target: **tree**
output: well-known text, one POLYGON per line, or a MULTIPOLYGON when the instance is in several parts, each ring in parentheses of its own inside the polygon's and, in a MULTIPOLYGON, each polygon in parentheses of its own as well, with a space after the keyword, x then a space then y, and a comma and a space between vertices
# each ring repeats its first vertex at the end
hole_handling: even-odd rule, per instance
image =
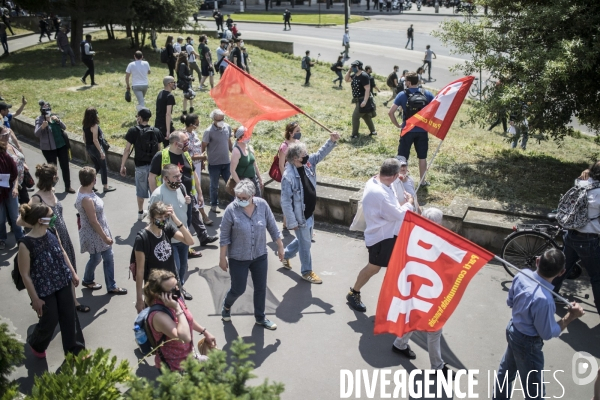
POLYGON ((540 0, 479 0, 477 4, 488 6, 489 13, 483 17, 447 20, 442 23, 442 30, 435 32, 445 45, 452 47, 456 53, 469 55, 471 59, 454 68, 466 75, 477 74, 482 70, 498 83, 485 88, 483 101, 474 105, 470 121, 482 123, 502 110, 519 113, 523 110, 528 120, 530 132, 559 140, 573 133, 573 129, 567 126, 574 116, 597 132, 600 128, 600 78, 600 48, 598 40, 598 27, 600 23, 600 3, 596 0, 557 0, 549 2, 540 0))
POLYGON ((134 46, 141 49, 144 45, 147 32, 151 29, 159 30, 167 28, 174 29, 179 29, 185 26, 188 22, 188 17, 197 11, 194 1, 178 0, 133 0, 131 7, 134 13, 132 18, 133 38, 134 46))
POLYGON ((0 325, 0 399, 12 399, 17 393, 16 386, 17 385, 9 381, 8 377, 13 371, 15 365, 19 364, 25 359, 24 352, 24 345, 15 338, 13 334, 9 332, 8 325, 4 323, 0 325))

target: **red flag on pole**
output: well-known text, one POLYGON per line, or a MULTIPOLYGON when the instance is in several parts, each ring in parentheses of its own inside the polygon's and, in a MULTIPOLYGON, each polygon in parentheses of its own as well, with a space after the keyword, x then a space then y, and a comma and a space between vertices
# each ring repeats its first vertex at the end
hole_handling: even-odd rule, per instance
POLYGON ((380 293, 376 314, 374 334, 391 333, 401 336, 410 331, 436 331, 442 328, 454 311, 461 299, 471 279, 490 259, 494 258, 493 254, 443 227, 412 212, 407 212, 403 222, 391 257, 380 293))
POLYGON ((210 92, 217 106, 228 116, 243 124, 247 129, 242 139, 248 139, 252 134, 253 128, 258 122, 263 120, 278 121, 303 112, 297 107, 276 93, 256 79, 243 71, 233 64, 226 60, 229 64, 219 82, 210 92))
POLYGON ((406 121, 406 125, 402 130, 401 137, 415 127, 420 127, 438 138, 443 140, 452 124, 457 113, 474 79, 472 75, 457 80, 445 86, 429 104, 406 121))

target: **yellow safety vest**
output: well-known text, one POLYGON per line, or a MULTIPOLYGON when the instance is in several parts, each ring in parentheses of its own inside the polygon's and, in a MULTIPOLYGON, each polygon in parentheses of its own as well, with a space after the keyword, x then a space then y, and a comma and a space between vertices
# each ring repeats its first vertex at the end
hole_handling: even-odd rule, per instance
MULTIPOLYGON (((169 148, 166 148, 162 150, 161 172, 165 165, 171 164, 169 152, 169 148)), ((192 181, 191 185, 192 185, 191 195, 195 196, 197 193, 195 186, 195 178, 192 170, 192 181)), ((183 152, 183 155, 190 165, 191 168, 193 168, 193 165, 191 157, 188 152, 183 152)), ((156 179, 156 183, 157 187, 162 186, 162 176, 157 174, 156 179)))

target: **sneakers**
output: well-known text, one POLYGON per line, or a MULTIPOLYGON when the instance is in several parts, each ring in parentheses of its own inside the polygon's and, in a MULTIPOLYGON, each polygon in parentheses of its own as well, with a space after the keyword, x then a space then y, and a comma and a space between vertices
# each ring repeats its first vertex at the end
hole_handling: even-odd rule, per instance
POLYGON ((282 262, 283 267, 289 270, 293 269, 292 268, 291 264, 289 259, 284 259, 282 262))
POLYGON ((139 211, 138 214, 138 221, 142 221, 145 217, 147 214, 147 212, 145 211, 139 211))
POLYGON ((354 292, 351 288, 346 297, 346 298, 350 306, 354 309, 360 312, 366 312, 366 306, 362 303, 361 299, 360 292, 354 292))
POLYGON ((302 274, 302 279, 314 284, 321 284, 322 282, 318 275, 317 275, 312 271, 303 275, 302 274))
POLYGON ((211 206, 210 211, 211 212, 217 214, 221 213, 221 211, 215 206, 211 206))
POLYGON ((376 133, 378 132, 374 131, 370 133, 369 136, 375 136, 378 134, 376 133))
POLYGON ((267 319, 266 319, 261 322, 257 321, 255 322, 257 326, 258 325, 262 326, 266 329, 272 330, 276 330, 277 329, 277 325, 271 321, 267 319))
POLYGON ((117 189, 111 186, 108 186, 103 188, 103 193, 106 193, 111 192, 116 190, 117 189))
POLYGON ((181 290, 182 295, 184 299, 189 301, 193 300, 193 296, 182 287, 181 290))
POLYGON ((408 358, 409 359, 413 360, 416 359, 416 354, 411 350, 409 345, 407 345, 406 349, 402 350, 398 348, 394 345, 392 345, 392 351, 396 353, 401 354, 408 358))
POLYGON ((83 84, 87 85, 86 81, 83 77, 81 78, 80 79, 80 80, 83 84))
POLYGON ((206 239, 201 241, 201 246, 205 246, 218 240, 218 236, 208 236, 206 239))
POLYGON ((222 317, 222 321, 226 321, 225 322, 231 321, 231 313, 230 309, 226 309, 224 304, 223 304, 221 313, 222 317))

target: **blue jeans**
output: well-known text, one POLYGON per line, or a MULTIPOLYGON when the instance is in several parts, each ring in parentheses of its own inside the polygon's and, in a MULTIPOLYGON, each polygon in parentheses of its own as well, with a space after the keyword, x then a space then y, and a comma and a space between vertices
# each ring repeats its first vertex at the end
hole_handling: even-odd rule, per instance
POLYGON ((114 256, 112 247, 102 252, 93 254, 90 254, 90 258, 86 266, 82 285, 92 284, 95 280, 95 270, 102 258, 105 280, 105 284, 108 291, 114 290, 117 286, 114 277, 114 256))
POLYGON ((228 162, 227 164, 211 165, 208 166, 210 181, 210 202, 212 207, 216 207, 218 204, 218 200, 219 178, 222 176, 225 182, 227 182, 230 176, 230 165, 228 162))
POLYGON ((180 280, 182 287, 185 281, 188 268, 188 264, 189 246, 181 242, 175 242, 171 244, 173 252, 173 256, 175 261, 175 265, 178 272, 180 280))
POLYGON ((598 235, 580 233, 577 231, 568 231, 564 237, 564 247, 563 251, 566 259, 565 265, 566 271, 563 275, 554 279, 552 283, 555 286, 554 291, 558 293, 564 280, 570 273, 577 261, 581 260, 582 267, 585 268, 589 276, 596 308, 600 313, 600 240, 598 235))
POLYGON ((0 203, 0 241, 6 241, 7 239, 6 222, 9 221, 13 231, 15 237, 15 241, 17 241, 24 236, 22 228, 15 223, 18 217, 18 208, 19 210, 18 198, 13 198, 12 195, 12 190, 11 190, 7 199, 0 203))
POLYGON ((229 270, 231 278, 231 287, 226 296, 224 302, 225 308, 230 309, 236 300, 245 292, 248 274, 250 272, 254 288, 254 292, 253 297, 255 321, 262 322, 265 318, 265 310, 268 264, 267 253, 255 259, 243 261, 229 259, 229 270))
POLYGON ((295 230, 296 238, 285 248, 284 257, 286 259, 292 259, 299 251, 299 255, 301 263, 301 274, 304 275, 312 271, 312 265, 311 248, 314 220, 314 216, 311 216, 306 222, 305 227, 299 227, 295 230))
POLYGON ((511 320, 506 329, 506 337, 508 344, 507 349, 502 359, 497 376, 497 381, 503 386, 502 391, 495 382, 493 399, 510 399, 512 385, 518 370, 521 386, 525 391, 525 399, 538 399, 543 397, 544 393, 541 372, 544 368, 544 358, 542 350, 543 344, 543 340, 538 336, 534 337, 522 334, 514 327, 511 320), (506 384, 503 383, 506 378, 506 384))
MULTIPOLYGON (((415 49, 414 48, 414 41, 413 37, 409 37, 406 44, 405 48, 407 48, 409 43, 411 44, 411 50, 415 49)), ((402 6, 403 5, 400 5, 400 9, 402 6)))

